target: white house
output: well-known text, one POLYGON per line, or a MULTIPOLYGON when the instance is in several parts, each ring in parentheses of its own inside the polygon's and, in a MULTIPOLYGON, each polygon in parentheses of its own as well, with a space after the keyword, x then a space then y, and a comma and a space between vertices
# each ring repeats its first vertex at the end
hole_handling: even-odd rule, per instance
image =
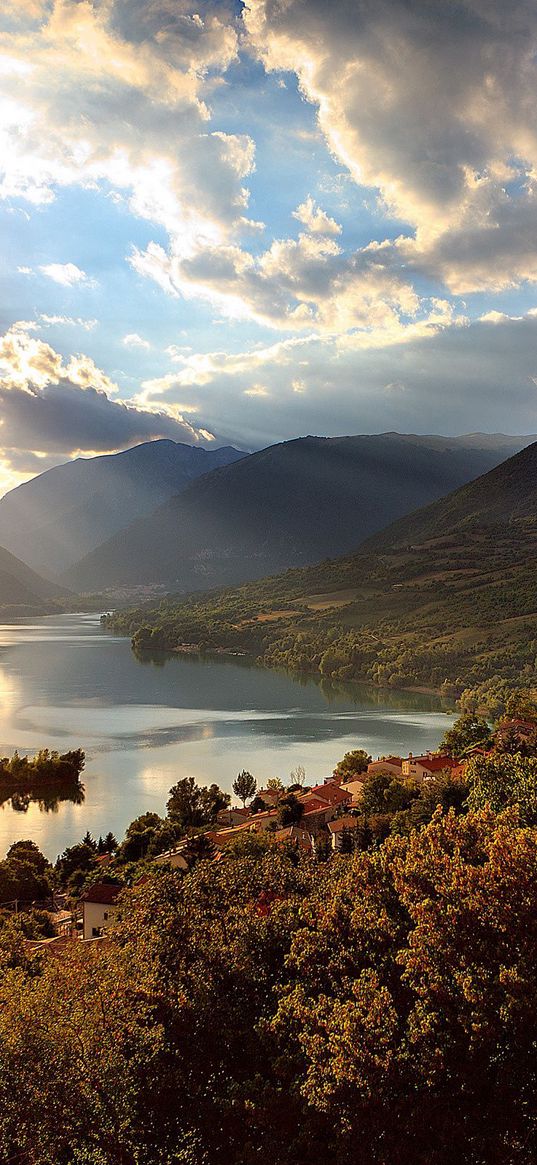
POLYGON ((93 939, 102 937, 111 924, 116 920, 118 913, 117 900, 124 887, 110 883, 96 883, 87 890, 81 899, 83 914, 83 940, 93 939))

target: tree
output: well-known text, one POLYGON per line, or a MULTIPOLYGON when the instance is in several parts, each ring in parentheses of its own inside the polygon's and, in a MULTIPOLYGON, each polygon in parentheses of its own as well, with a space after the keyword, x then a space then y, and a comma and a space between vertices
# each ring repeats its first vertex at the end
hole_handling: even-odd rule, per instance
POLYGON ((201 833, 190 837, 183 852, 189 868, 192 868, 197 862, 205 860, 213 860, 216 855, 216 847, 209 837, 205 834, 201 833))
POLYGON ((527 825, 537 826, 537 758, 502 753, 487 757, 478 757, 469 762, 465 771, 465 779, 469 787, 468 807, 475 810, 490 806, 496 813, 509 806, 517 806, 521 821, 527 825))
POLYGON ((537 690, 533 688, 521 688, 519 689, 511 690, 510 694, 506 701, 505 710, 506 715, 513 718, 527 719, 537 723, 537 690))
POLYGON ((118 842, 113 832, 109 831, 104 838, 99 837, 97 849, 99 854, 112 854, 118 849, 118 842))
POLYGON ((479 745, 487 745, 490 740, 490 728, 486 719, 475 714, 462 714, 449 729, 443 735, 440 747, 442 751, 455 758, 463 756, 470 749, 479 745))
POLYGON ((533 832, 519 828, 513 819, 484 814, 436 817, 424 830, 387 841, 378 853, 337 858, 309 894, 307 910, 292 937, 287 963, 290 979, 279 989, 280 1005, 272 1024, 281 1052, 294 1066, 294 1080, 310 1112, 317 1112, 321 1137, 325 1122, 333 1129, 332 1158, 347 1165, 356 1160, 356 1119, 359 1111, 360 1156, 376 1165, 412 1161, 413 1165, 451 1165, 460 1159, 475 1165, 507 1165, 516 1160, 530 1165, 537 1150, 537 1120, 527 1121, 526 1107, 537 1082, 534 1042, 537 1035, 537 987, 533 970, 537 953, 537 914, 535 907, 536 842, 533 832))
POLYGON ((259 794, 254 797, 254 798, 250 806, 250 813, 254 815, 259 812, 263 812, 268 808, 267 804, 259 794))
POLYGON ((242 802, 244 808, 247 800, 251 800, 255 795, 257 791, 257 782, 250 772, 246 770, 242 770, 237 776, 232 786, 233 792, 242 802))
POLYGON ((275 791, 283 791, 283 785, 281 779, 278 777, 272 777, 267 779, 266 785, 267 789, 275 791))
POLYGON ((219 811, 227 807, 230 801, 230 795, 222 792, 217 785, 213 783, 208 787, 199 787, 193 777, 186 777, 179 781, 170 791, 170 796, 167 805, 168 815, 180 831, 213 825, 219 811))
POLYGON ((350 781, 359 776, 367 771, 368 766, 371 761, 371 757, 364 749, 356 749, 346 753, 340 762, 337 764, 333 774, 334 778, 343 781, 350 781))
POLYGON ((301 788, 305 785, 306 772, 304 767, 299 764, 290 774, 290 782, 292 787, 301 788))
POLYGON ((416 782, 402 780, 385 773, 373 773, 364 781, 363 790, 360 801, 360 810, 364 815, 394 813, 408 808, 419 794, 420 787, 416 782))
POLYGON ((58 859, 55 867, 61 883, 65 885, 73 873, 80 870, 86 873, 93 866, 95 858, 95 853, 93 847, 84 842, 80 842, 70 847, 67 847, 63 853, 58 859))
POLYGON ((39 874, 44 874, 51 869, 50 864, 46 858, 41 852, 35 842, 31 840, 21 840, 12 844, 7 852, 6 859, 9 862, 16 860, 25 861, 34 866, 39 874))
POLYGON ((278 804, 278 820, 282 827, 285 827, 299 822, 303 816, 304 810, 303 803, 292 793, 290 793, 281 798, 278 804))

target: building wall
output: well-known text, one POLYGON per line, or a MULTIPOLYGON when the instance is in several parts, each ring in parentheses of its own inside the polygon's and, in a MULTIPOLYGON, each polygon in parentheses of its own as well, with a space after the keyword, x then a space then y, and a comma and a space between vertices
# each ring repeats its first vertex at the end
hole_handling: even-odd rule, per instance
POLYGON ((97 937, 103 932, 114 922, 117 916, 118 910, 117 906, 87 902, 83 902, 83 937, 85 940, 97 937))
POLYGON ((401 776, 402 767, 386 761, 379 760, 371 762, 368 766, 367 771, 367 775, 376 774, 385 774, 397 776, 401 776))

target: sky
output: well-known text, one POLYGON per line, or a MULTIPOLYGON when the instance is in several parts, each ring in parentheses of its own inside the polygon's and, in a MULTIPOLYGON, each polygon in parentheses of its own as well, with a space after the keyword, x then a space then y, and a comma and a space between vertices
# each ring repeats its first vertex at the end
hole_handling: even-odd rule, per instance
POLYGON ((537 5, 528 0, 315 0, 192 0, 2 0, 0 27, 0 493, 68 458, 111 452, 160 436, 205 445, 230 443, 248 450, 309 433, 330 435, 391 430, 453 434, 475 431, 537 432, 537 5))

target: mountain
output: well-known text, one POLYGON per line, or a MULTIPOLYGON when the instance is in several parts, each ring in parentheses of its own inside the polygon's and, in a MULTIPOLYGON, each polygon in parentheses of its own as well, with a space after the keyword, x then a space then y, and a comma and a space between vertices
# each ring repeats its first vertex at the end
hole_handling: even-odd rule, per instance
POLYGON ((145 443, 117 454, 75 460, 53 468, 16 488, 0 499, 0 543, 27 561, 36 570, 55 577, 88 552, 135 519, 151 513, 157 506, 177 493, 198 476, 245 456, 234 448, 203 449, 164 439, 145 443))
POLYGON ((61 588, 57 585, 42 578, 26 565, 7 550, 0 546, 0 607, 11 606, 39 606, 43 603, 65 595, 65 588, 61 588))
POLYGON ((199 589, 249 579, 346 552, 391 521, 439 497, 497 464, 531 438, 476 434, 455 438, 388 433, 380 435, 333 438, 307 437, 278 444, 204 476, 150 515, 118 533, 63 574, 64 582, 80 591, 158 582, 176 590, 199 589))
POLYGON ((332 680, 366 679, 380 685, 433 687, 453 693, 470 686, 506 680, 516 684, 537 684, 537 446, 536 442, 490 472, 440 500, 396 522, 361 544, 355 554, 213 594, 170 598, 159 605, 120 614, 113 624, 117 630, 135 633, 138 647, 175 648, 184 643, 201 643, 211 648, 250 652, 265 664, 318 673, 332 680))

